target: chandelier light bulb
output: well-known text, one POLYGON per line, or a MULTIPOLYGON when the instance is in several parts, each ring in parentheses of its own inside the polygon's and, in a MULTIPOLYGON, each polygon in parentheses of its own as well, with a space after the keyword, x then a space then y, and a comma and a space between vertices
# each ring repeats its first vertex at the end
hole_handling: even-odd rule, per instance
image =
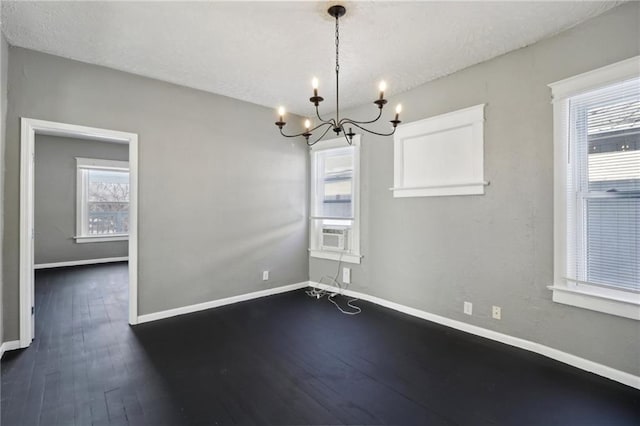
POLYGON ((306 119, 304 123, 304 126, 308 131, 311 127, 311 121, 308 119, 306 119))
POLYGON ((284 116, 286 111, 284 107, 282 106, 281 105, 278 109, 278 113, 280 117, 281 120, 281 122, 284 116))
POLYGON ((400 104, 399 103, 396 107, 396 112, 394 121, 398 122, 396 123, 394 123, 394 128, 398 123, 399 125, 399 115, 402 110, 402 105, 400 104))
POLYGON ((314 89, 318 89, 319 85, 319 80, 315 77, 313 77, 312 82, 312 88, 314 89))
POLYGON ((380 100, 384 99, 384 91, 386 90, 387 86, 385 81, 383 79, 379 84, 380 97, 379 98, 380 100))

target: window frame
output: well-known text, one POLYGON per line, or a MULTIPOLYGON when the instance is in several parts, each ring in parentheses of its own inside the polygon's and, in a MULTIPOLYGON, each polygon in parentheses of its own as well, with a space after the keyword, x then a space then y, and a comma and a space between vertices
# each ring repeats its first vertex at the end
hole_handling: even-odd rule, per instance
POLYGON ((92 243, 101 242, 124 241, 129 240, 129 234, 125 233, 105 235, 89 235, 85 233, 87 226, 87 206, 88 200, 86 199, 87 191, 84 190, 88 184, 88 175, 82 171, 89 169, 126 172, 130 172, 128 161, 123 161, 99 159, 76 157, 76 234, 74 237, 75 243, 92 243))
POLYGON ((640 55, 601 68, 550 84, 553 99, 554 181, 554 269, 553 284, 547 287, 553 292, 552 301, 559 303, 574 306, 640 321, 640 293, 628 290, 598 286, 568 278, 567 203, 568 199, 567 188, 567 176, 570 170, 569 101, 571 97, 640 76, 640 55))
POLYGON ((322 220, 313 216, 314 211, 315 199, 317 191, 317 165, 314 157, 316 153, 336 149, 348 147, 344 138, 339 138, 321 141, 312 146, 309 151, 310 157, 310 167, 309 225, 309 251, 310 257, 317 258, 341 261, 347 263, 360 264, 362 256, 360 249, 360 157, 361 135, 357 134, 353 138, 352 146, 353 150, 353 192, 352 196, 353 214, 349 240, 350 244, 349 249, 347 252, 323 250, 313 245, 318 240, 319 236, 314 225, 314 220, 322 220))

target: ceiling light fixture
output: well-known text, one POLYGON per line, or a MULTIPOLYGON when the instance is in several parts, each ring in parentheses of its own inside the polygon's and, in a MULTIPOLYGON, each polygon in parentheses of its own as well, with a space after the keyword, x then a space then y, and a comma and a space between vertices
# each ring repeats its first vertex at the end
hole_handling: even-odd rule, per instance
POLYGON ((339 18, 345 15, 346 11, 345 7, 341 5, 334 5, 328 9, 329 15, 335 18, 335 30, 336 64, 335 68, 336 80, 336 107, 335 118, 331 118, 327 120, 323 119, 319 112, 319 105, 324 99, 318 95, 318 88, 319 84, 318 79, 314 77, 312 81, 313 95, 309 101, 314 104, 317 118, 321 123, 313 127, 311 120, 306 119, 304 123, 305 130, 301 133, 289 135, 284 133, 282 129, 287 123, 284 121, 285 111, 284 107, 279 107, 278 111, 279 119, 275 124, 279 129, 281 134, 286 137, 296 137, 303 136, 306 140, 308 146, 311 146, 323 139, 329 130, 333 130, 338 137, 342 133, 349 145, 351 145, 354 134, 352 126, 356 127, 369 133, 381 136, 390 136, 394 134, 399 123, 401 123, 399 116, 402 106, 397 104, 395 118, 389 122, 393 125, 393 130, 387 133, 375 132, 364 127, 364 125, 370 124, 379 120, 382 114, 383 108, 387 101, 384 97, 384 93, 386 89, 386 83, 382 80, 379 85, 379 98, 373 102, 378 106, 379 111, 377 117, 368 121, 359 121, 347 118, 340 118, 339 91, 339 18), (319 138, 310 142, 310 138, 317 129, 322 132, 319 138), (349 131, 345 131, 345 126, 349 127, 349 131))

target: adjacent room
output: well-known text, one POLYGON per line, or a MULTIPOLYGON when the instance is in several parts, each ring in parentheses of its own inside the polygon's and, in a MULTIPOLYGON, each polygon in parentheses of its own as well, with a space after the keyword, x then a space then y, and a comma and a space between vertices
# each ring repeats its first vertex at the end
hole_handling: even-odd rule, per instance
POLYGON ((0 1, 0 425, 211 425, 215 424, 332 425, 640 425, 640 1, 280 1, 0 1))

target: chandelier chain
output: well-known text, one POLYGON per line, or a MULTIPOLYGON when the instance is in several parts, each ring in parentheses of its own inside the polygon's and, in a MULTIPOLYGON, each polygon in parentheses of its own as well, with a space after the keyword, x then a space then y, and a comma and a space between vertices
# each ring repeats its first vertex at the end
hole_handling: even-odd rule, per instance
POLYGON ((340 19, 336 18, 336 30, 335 35, 336 43, 335 41, 336 51, 336 73, 340 72, 339 71, 339 20, 340 19))
POLYGON ((336 115, 334 131, 338 134, 340 127, 338 126, 339 118, 339 16, 336 16, 336 70, 335 68, 336 76, 336 115))

